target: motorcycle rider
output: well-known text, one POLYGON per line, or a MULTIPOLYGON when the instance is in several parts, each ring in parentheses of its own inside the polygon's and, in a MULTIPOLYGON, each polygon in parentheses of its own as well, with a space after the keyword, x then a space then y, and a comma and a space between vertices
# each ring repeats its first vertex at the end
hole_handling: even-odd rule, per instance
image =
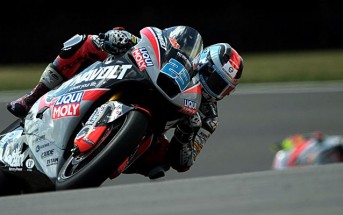
MULTIPOLYGON (((156 139, 152 147, 126 170, 122 173, 138 173, 153 179, 163 177, 165 172, 171 167, 179 172, 184 172, 190 169, 208 139, 217 127, 218 119, 217 101, 221 100, 232 92, 239 82, 243 69, 243 58, 228 43, 218 43, 207 47, 193 60, 193 68, 199 72, 200 81, 202 85, 202 101, 198 113, 192 117, 188 117, 180 121, 175 128, 174 134, 169 143, 164 135, 156 139)), ((115 55, 122 54, 137 43, 141 39, 127 31, 122 27, 116 27, 103 34, 95 35, 81 35, 77 34, 65 42, 59 54, 52 63, 49 63, 42 74, 38 84, 33 89, 31 92, 16 100, 8 103, 7 108, 12 114, 20 118, 25 117, 32 106, 41 96, 58 86, 65 81, 71 78, 96 61, 101 61, 106 59, 110 55, 115 55)))

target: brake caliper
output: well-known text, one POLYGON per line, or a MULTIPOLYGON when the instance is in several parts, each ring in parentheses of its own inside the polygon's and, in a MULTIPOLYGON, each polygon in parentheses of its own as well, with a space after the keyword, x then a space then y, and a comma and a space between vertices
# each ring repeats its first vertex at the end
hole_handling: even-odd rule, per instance
POLYGON ((74 146, 76 146, 72 150, 73 153, 81 152, 82 153, 87 151, 95 146, 99 141, 109 124, 109 120, 112 112, 113 110, 113 104, 112 106, 110 102, 104 104, 95 110, 86 123, 76 136, 74 142, 74 146))

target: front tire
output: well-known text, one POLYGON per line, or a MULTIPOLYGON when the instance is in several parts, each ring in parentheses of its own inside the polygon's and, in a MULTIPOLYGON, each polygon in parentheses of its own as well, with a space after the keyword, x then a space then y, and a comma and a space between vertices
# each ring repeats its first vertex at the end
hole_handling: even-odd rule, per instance
POLYGON ((89 152, 83 153, 78 156, 73 157, 72 154, 65 162, 60 171, 56 180, 56 190, 62 190, 82 188, 93 187, 98 187, 108 178, 129 155, 131 155, 146 134, 149 125, 149 121, 146 114, 138 110, 134 110, 121 117, 121 120, 117 119, 107 131, 106 137, 93 148, 89 152))

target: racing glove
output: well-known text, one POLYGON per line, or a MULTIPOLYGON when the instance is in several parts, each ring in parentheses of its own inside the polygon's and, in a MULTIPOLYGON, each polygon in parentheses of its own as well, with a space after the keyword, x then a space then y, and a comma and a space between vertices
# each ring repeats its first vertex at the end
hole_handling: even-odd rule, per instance
POLYGON ((101 41, 101 45, 102 49, 109 53, 114 55, 121 54, 125 52, 130 48, 137 43, 137 38, 133 35, 127 31, 122 28, 115 28, 112 30, 110 30, 105 33, 101 33, 100 32, 99 37, 101 41))
POLYGON ((174 134, 170 142, 170 146, 168 154, 168 158, 170 162, 171 167, 179 172, 184 172, 190 169, 193 164, 195 160, 196 151, 194 147, 194 141, 195 131, 198 130, 201 125, 201 121, 199 115, 197 115, 188 119, 183 120, 177 125, 175 129, 174 134))

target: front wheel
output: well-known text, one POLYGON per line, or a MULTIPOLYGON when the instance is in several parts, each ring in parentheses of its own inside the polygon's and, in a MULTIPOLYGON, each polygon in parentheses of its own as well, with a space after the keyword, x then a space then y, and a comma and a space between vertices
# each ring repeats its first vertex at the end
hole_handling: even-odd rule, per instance
POLYGON ((112 174, 119 165, 123 163, 126 158, 131 155, 146 134, 149 124, 148 118, 146 114, 138 110, 134 110, 113 122, 113 123, 106 131, 102 140, 92 149, 89 152, 83 153, 75 157, 71 155, 65 162, 60 171, 56 180, 56 190, 61 190, 81 188, 92 187, 98 187, 112 174))

